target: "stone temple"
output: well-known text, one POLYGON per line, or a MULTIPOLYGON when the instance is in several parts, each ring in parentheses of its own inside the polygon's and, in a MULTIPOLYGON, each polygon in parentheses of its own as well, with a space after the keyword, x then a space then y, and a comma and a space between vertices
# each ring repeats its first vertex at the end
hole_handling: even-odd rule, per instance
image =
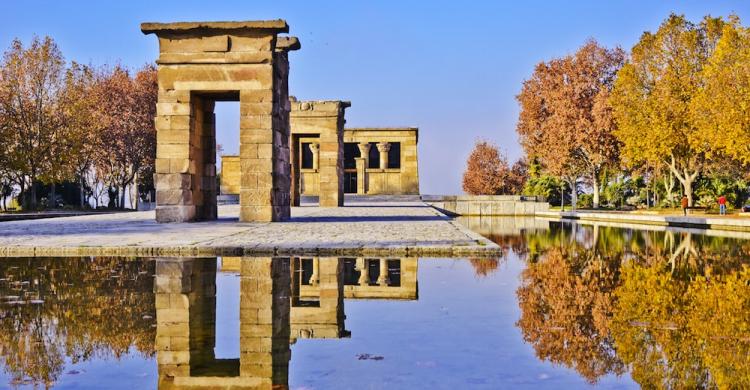
POLYGON ((282 221, 290 216, 290 176, 288 75, 289 71, 288 52, 300 48, 297 38, 277 36, 290 28, 284 20, 268 21, 221 22, 143 23, 140 29, 146 34, 154 34, 158 37, 160 51, 157 63, 159 89, 156 120, 157 138, 157 152, 155 181, 157 202, 156 219, 160 222, 176 222, 217 219, 215 154, 216 150, 214 105, 216 101, 240 101, 240 134, 239 179, 240 221, 282 221))
MULTIPOLYGON (((391 128, 345 128, 345 109, 352 105, 345 101, 298 101, 291 96, 290 128, 291 132, 290 146, 292 167, 291 199, 292 205, 299 206, 301 196, 319 196, 321 208, 343 206, 343 193, 365 195, 419 195, 418 163, 417 155, 418 129, 413 127, 391 128)), ((222 159, 221 176, 221 193, 225 195, 238 194, 240 170, 238 155, 223 155, 222 159)))
POLYGON ((239 155, 222 157, 221 193, 239 195, 240 221, 282 221, 290 217, 290 206, 299 204, 302 195, 318 196, 322 207, 338 207, 343 205, 345 193, 365 195, 400 194, 419 195, 417 160, 418 128, 345 128, 345 111, 351 104, 345 101, 296 101, 288 92, 289 52, 301 48, 298 38, 278 35, 290 29, 283 21, 142 23, 143 34, 155 34, 159 42, 159 56, 157 63, 159 89, 156 115, 157 147, 155 182, 156 190, 156 218, 158 222, 180 222, 217 219, 216 134, 214 109, 216 101, 240 101, 239 155))

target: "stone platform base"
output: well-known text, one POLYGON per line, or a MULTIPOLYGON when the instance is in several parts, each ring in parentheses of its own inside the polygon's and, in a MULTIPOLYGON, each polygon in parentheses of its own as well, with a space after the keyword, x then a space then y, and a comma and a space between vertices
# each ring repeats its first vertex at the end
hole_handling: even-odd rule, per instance
POLYGON ((361 202, 354 206, 334 208, 302 207, 293 208, 290 221, 276 223, 238 222, 239 206, 219 206, 219 220, 202 222, 163 224, 154 222, 154 211, 61 218, 45 220, 4 222, 0 231, 0 256, 70 256, 103 255, 155 256, 291 255, 392 256, 402 257, 407 256, 463 257, 468 256, 492 257, 501 255, 500 247, 421 202, 361 202))

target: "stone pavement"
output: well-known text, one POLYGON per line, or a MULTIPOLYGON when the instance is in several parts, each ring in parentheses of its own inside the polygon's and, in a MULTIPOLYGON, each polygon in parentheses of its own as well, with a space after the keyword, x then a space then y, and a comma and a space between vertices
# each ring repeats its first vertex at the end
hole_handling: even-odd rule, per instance
POLYGON ((238 221, 239 209, 237 205, 219 206, 219 220, 205 222, 161 224, 155 222, 153 211, 70 217, 42 220, 17 221, 0 223, 0 256, 74 256, 78 255, 183 256, 298 254, 320 255, 427 256, 498 256, 501 249, 489 240, 469 230, 423 203, 416 201, 397 202, 357 202, 352 206, 337 208, 299 207, 293 208, 291 221, 275 223, 238 221))

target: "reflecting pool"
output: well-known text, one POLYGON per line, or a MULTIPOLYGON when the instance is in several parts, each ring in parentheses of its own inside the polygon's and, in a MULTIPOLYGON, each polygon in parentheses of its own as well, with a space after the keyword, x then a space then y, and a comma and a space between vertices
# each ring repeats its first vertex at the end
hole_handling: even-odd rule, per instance
POLYGON ((119 258, 0 258, 0 387, 113 388, 281 388, 304 389, 359 388, 624 388, 741 388, 750 386, 750 272, 747 268, 750 241, 729 237, 713 237, 689 230, 639 229, 515 219, 461 221, 504 247, 501 259, 298 257, 119 258))

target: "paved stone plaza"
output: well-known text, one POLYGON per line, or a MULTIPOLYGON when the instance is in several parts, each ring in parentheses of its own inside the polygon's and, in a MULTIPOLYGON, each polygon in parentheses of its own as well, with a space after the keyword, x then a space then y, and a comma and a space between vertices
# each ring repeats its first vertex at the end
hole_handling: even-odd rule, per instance
POLYGON ((292 208, 292 218, 285 223, 238 222, 239 206, 219 206, 219 220, 191 223, 161 224, 154 221, 154 211, 57 218, 53 219, 6 222, 0 225, 0 256, 87 255, 210 255, 295 254, 342 255, 447 256, 496 256, 501 251, 497 245, 419 201, 383 202, 372 201, 339 208, 299 207, 292 208))

